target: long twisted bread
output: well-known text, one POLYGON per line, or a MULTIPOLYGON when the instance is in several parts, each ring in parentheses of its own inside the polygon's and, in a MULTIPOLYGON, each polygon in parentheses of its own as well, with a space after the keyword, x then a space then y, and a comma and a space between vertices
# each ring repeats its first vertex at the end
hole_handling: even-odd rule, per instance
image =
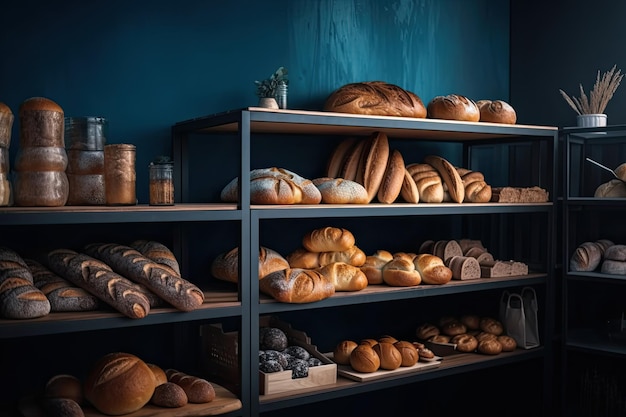
POLYGON ((138 290, 135 283, 115 272, 105 263, 88 255, 68 249, 57 249, 48 253, 48 261, 50 269, 76 285, 86 290, 96 296, 101 300, 128 317, 137 319, 146 317, 150 310, 150 304, 148 299, 142 292, 138 290))
POLYGON ((171 273, 169 268, 165 268, 148 258, 132 247, 114 243, 95 243, 87 245, 84 249, 85 253, 106 263, 116 272, 146 287, 167 302, 176 308, 183 311, 192 311, 201 306, 204 300, 204 294, 197 286, 183 278, 171 273))

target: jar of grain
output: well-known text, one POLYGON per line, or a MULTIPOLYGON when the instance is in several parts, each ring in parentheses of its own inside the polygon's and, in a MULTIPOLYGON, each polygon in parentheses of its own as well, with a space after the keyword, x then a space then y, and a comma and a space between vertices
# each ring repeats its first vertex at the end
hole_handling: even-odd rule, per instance
POLYGON ((136 193, 136 172, 135 168, 136 154, 136 149, 135 145, 129 144, 109 144, 104 147, 105 187, 105 199, 107 205, 133 205, 137 204, 136 193))
POLYGON ((170 160, 166 160, 158 160, 149 164, 149 205, 174 205, 173 164, 170 160))

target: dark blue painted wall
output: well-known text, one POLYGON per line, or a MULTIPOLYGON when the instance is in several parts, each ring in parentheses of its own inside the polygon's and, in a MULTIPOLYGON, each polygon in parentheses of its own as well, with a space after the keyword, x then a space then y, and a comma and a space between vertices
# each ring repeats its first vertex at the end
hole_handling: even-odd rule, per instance
MULTIPOLYGON (((34 0, 12 3, 10 13, 0 13, 0 49, 3 58, 0 67, 0 101, 8 104, 17 115, 19 103, 32 96, 44 96, 56 101, 68 116, 104 116, 110 121, 108 143, 133 143, 137 145, 137 193, 140 203, 147 202, 147 165, 154 156, 170 153, 170 128, 175 122, 230 109, 257 105, 253 80, 267 77, 280 65, 287 67, 290 74, 289 108, 319 110, 328 94, 345 83, 377 79, 397 84, 418 94, 426 104, 435 95, 456 93, 475 98, 509 99, 509 1, 473 0, 310 0, 276 1, 234 0, 208 1, 204 0, 112 0, 105 2, 69 0, 55 2, 34 0)), ((11 150, 13 155, 19 139, 16 120, 11 150)))

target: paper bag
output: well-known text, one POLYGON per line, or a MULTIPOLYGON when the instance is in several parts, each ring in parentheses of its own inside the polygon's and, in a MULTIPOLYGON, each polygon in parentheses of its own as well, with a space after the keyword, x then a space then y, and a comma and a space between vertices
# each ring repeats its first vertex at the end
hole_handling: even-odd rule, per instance
POLYGON ((524 287, 520 294, 504 291, 501 298, 500 309, 501 320, 507 334, 516 340, 518 347, 525 349, 537 347, 540 345, 538 321, 538 304, 535 291, 532 287, 524 287))

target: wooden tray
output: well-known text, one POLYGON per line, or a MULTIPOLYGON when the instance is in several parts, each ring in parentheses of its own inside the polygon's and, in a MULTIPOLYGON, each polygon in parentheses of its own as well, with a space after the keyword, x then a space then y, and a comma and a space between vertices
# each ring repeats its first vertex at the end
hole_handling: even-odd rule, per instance
MULTIPOLYGON (((432 360, 424 361, 420 360, 414 365, 410 367, 400 367, 394 370, 380 370, 370 373, 362 373, 356 371, 348 365, 343 365, 337 364, 337 374, 342 376, 359 382, 363 382, 405 374, 412 373, 439 367, 443 358, 439 357, 436 357, 432 360)), ((324 354, 332 360, 333 356, 332 352, 324 354)))

